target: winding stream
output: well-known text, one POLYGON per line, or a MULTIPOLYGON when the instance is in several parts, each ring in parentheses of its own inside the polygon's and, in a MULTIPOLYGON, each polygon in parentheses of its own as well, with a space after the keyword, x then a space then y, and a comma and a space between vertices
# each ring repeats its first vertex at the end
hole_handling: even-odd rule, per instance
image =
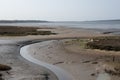
MULTIPOLYGON (((68 73, 62 69, 56 66, 43 62, 34 58, 30 55, 29 56, 29 51, 28 50, 29 46, 31 46, 28 42, 28 45, 24 46, 20 49, 20 55, 27 60, 33 63, 46 68, 53 72, 56 76, 58 79, 59 80, 74 80, 74 78, 68 73)), ((110 76, 108 74, 104 73, 100 74, 99 74, 96 80, 111 80, 110 76)), ((39 42, 38 40, 37 42, 39 42)), ((31 42, 31 41, 30 40, 30 42, 31 42)), ((35 40, 35 42, 36 42, 36 41, 35 40)), ((33 45, 33 42, 32 43, 33 45)))
POLYGON ((28 46, 25 46, 20 49, 20 53, 22 57, 31 62, 44 67, 50 70, 57 76, 58 80, 74 80, 72 76, 68 73, 62 69, 53 65, 40 61, 36 59, 29 55, 28 51, 27 50, 30 45, 26 45, 28 46))

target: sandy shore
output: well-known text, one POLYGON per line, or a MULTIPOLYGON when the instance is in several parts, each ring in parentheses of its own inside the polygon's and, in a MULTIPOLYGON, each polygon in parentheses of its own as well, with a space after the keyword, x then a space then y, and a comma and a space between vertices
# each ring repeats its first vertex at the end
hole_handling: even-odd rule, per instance
MULTIPOLYGON (((38 40, 54 39, 69 38, 76 38, 80 37, 82 38, 100 36, 104 36, 107 34, 100 34, 98 31, 86 29, 64 28, 59 28, 55 29, 46 29, 59 34, 55 35, 50 35, 42 36, 36 35, 38 36, 33 36, 17 37, 0 37, 1 41, 0 42, 1 46, 0 51, 0 63, 9 65, 13 68, 12 69, 9 73, 11 74, 4 72, 1 73, 5 76, 2 77, 6 80, 41 80, 46 76, 40 75, 46 73, 51 74, 50 79, 51 80, 56 80, 54 75, 48 70, 42 67, 40 67, 29 62, 22 58, 19 54, 20 45, 25 45, 24 43, 20 44, 20 42, 23 42, 29 40, 33 41, 37 39, 38 40), (19 46, 18 44, 19 42, 19 46)), ((69 45, 64 44, 64 40, 50 40, 52 41, 48 41, 37 43, 32 45, 29 50, 30 54, 31 55, 35 58, 44 62, 46 62, 52 64, 61 68, 73 75, 73 76, 75 79, 73 80, 96 80, 97 76, 96 74, 94 75, 96 76, 91 76, 92 74, 96 73, 96 69, 97 64, 93 64, 96 63, 96 59, 97 59, 97 63, 100 60, 104 60, 100 58, 105 55, 103 54, 100 55, 102 56, 97 56, 98 53, 102 53, 104 52, 89 51, 89 50, 87 51, 83 49, 81 49, 77 52, 74 52, 75 49, 77 49, 76 45, 69 45)), ((33 43, 35 42, 30 42, 33 43)), ((43 28, 42 30, 44 30, 43 28)))
POLYGON ((101 31, 99 30, 89 29, 75 28, 71 28, 57 27, 58 28, 46 29, 38 29, 39 32, 39 30, 48 31, 46 30, 53 32, 54 33, 58 33, 55 35, 33 35, 23 36, 25 37, 21 36, 17 37, 19 36, 12 37, 10 36, 2 37, 1 35, 0 39, 3 40, 1 39, 6 40, 4 39, 8 40, 6 39, 10 40, 19 41, 29 40, 32 39, 30 40, 35 39, 49 39, 53 38, 51 39, 56 38, 69 38, 84 37, 92 37, 99 36, 110 35, 108 34, 103 34, 105 35, 101 34, 100 35, 101 31))

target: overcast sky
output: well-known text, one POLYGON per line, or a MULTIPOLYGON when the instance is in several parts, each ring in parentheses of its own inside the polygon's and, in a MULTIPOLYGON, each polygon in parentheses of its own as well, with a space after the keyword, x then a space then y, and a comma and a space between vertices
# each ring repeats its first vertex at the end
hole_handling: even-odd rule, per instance
POLYGON ((5 20, 7 19, 12 20, 16 19, 21 20, 21 19, 28 20, 28 19, 35 20, 41 20, 58 21, 79 21, 92 20, 96 20, 113 19, 120 19, 120 0, 0 0, 0 20, 5 19, 5 20))

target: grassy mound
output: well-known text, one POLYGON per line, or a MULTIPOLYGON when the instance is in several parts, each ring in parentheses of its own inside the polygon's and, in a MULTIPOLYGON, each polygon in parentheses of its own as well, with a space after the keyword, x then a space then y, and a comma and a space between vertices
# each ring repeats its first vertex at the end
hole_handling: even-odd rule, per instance
POLYGON ((120 37, 116 36, 118 37, 113 36, 115 37, 101 37, 92 39, 91 41, 86 44, 87 48, 97 49, 104 50, 118 51, 120 51, 120 37))
POLYGON ((3 36, 21 36, 34 35, 53 35, 57 33, 53 33, 50 31, 38 31, 36 30, 41 28, 35 27, 21 27, 7 26, 0 26, 0 35, 3 36))

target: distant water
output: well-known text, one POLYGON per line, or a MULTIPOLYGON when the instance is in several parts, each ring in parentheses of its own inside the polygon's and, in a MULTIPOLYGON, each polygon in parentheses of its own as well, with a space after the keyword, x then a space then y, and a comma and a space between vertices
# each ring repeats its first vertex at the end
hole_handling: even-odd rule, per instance
POLYGON ((72 22, 53 22, 39 23, 5 23, 7 24, 3 23, 0 23, 0 25, 6 25, 21 26, 48 26, 55 27, 59 26, 63 27, 61 26, 65 27, 69 27, 73 28, 71 27, 79 28, 83 28, 98 29, 120 29, 120 20, 107 20, 109 21, 106 20, 104 21, 86 21, 82 22, 76 21, 78 22, 72 21, 74 22, 70 21, 72 22))

